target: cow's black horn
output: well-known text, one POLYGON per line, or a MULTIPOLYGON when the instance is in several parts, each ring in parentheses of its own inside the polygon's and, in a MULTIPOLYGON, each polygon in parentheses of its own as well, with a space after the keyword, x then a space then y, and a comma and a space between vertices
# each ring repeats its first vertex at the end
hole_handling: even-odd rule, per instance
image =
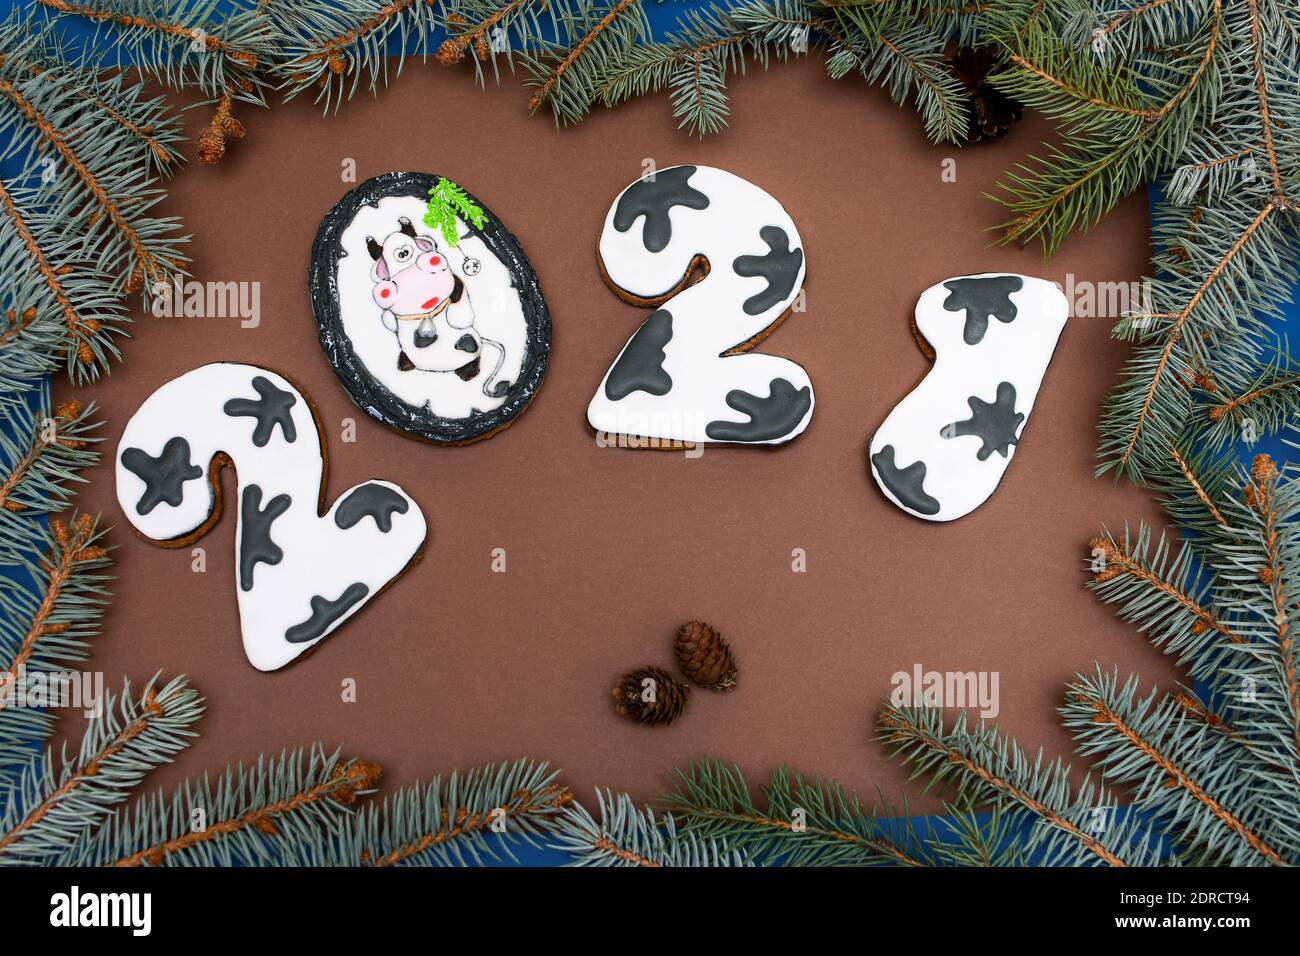
POLYGON ((399 231, 413 239, 416 238, 416 232, 410 219, 406 217, 399 217, 399 231))
POLYGON ((383 246, 375 240, 373 236, 367 236, 366 241, 367 249, 373 260, 379 260, 383 254, 383 246))

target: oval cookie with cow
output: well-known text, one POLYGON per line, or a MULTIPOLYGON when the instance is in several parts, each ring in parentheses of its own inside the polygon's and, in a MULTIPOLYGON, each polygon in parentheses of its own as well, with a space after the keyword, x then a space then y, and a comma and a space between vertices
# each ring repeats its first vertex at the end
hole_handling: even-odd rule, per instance
POLYGON ((550 317, 536 276, 518 241, 487 208, 453 181, 428 173, 392 172, 368 180, 352 190, 324 216, 313 246, 309 284, 321 345, 351 398, 372 417, 407 434, 438 444, 462 445, 488 437, 510 424, 530 404, 546 372, 551 336, 550 317))

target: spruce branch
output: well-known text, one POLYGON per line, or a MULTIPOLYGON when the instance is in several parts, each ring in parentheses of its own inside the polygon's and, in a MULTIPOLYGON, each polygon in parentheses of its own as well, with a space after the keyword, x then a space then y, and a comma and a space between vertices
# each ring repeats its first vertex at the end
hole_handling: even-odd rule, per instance
POLYGON ((71 0, 36 0, 60 16, 82 18, 115 30, 110 39, 118 51, 117 67, 143 69, 161 83, 175 90, 195 88, 213 98, 231 89, 248 102, 263 103, 258 67, 263 66, 273 50, 273 36, 260 7, 237 7, 224 14, 217 0, 165 0, 161 4, 145 0, 96 0, 82 3, 71 0))
POLYGON ((1107 778, 1133 788, 1139 806, 1159 816, 1167 828, 1178 833, 1180 841, 1196 862, 1235 865, 1254 863, 1280 864, 1286 861, 1261 829, 1268 826, 1269 816, 1249 802, 1250 786, 1242 787, 1238 775, 1249 778, 1257 773, 1243 765, 1250 756, 1207 725, 1186 722, 1183 708, 1176 697, 1167 696, 1157 702, 1155 692, 1139 700, 1136 677, 1120 683, 1116 675, 1098 671, 1092 676, 1079 675, 1069 686, 1062 713, 1066 726, 1074 731, 1083 755, 1097 755, 1097 766, 1107 778))
POLYGON ((381 775, 378 766, 361 760, 341 760, 337 751, 328 753, 315 744, 306 753, 298 750, 227 768, 214 785, 207 776, 185 782, 167 800, 160 791, 129 809, 116 809, 96 832, 88 832, 63 856, 62 864, 118 867, 276 865, 284 862, 284 845, 301 846, 329 832, 354 815, 357 800, 375 788, 381 775))
POLYGON ((148 171, 168 176, 183 159, 177 145, 183 137, 177 116, 170 111, 163 97, 142 98, 142 85, 128 83, 124 74, 108 75, 86 60, 78 60, 57 46, 32 51, 28 59, 12 52, 5 61, 11 65, 17 63, 34 77, 65 87, 93 112, 101 113, 124 132, 135 143, 148 171), (69 69, 74 62, 80 69, 69 69))
POLYGON ((110 694, 101 714, 89 722, 77 756, 59 761, 52 751, 33 757, 0 810, 0 865, 26 865, 56 862, 66 850, 112 812, 148 772, 186 747, 193 733, 189 728, 202 712, 201 698, 179 677, 160 687, 152 679, 138 697, 132 695, 128 682, 116 702, 110 694))
POLYGON ((1188 460, 1175 446, 1171 445, 1169 449, 1169 456, 1183 482, 1219 526, 1226 526, 1227 522, 1207 488, 1206 482, 1197 475, 1188 460))
POLYGON ((1192 284, 1186 299, 1175 309, 1140 313, 1127 327, 1140 334, 1154 325, 1159 329, 1155 343, 1142 345, 1135 358, 1126 365, 1119 387, 1107 399, 1100 425, 1103 436, 1099 474, 1112 469, 1137 480, 1145 467, 1171 443, 1189 418, 1191 405, 1185 392, 1171 380, 1190 376, 1193 362, 1209 362, 1205 339, 1212 329, 1223 328, 1229 336, 1237 331, 1238 302, 1248 310, 1263 303, 1254 295, 1260 286, 1249 271, 1271 260, 1275 249, 1289 243, 1284 233, 1264 228, 1280 207, 1270 203, 1263 206, 1233 238, 1201 280, 1192 284))
POLYGON ((530 78, 529 85, 535 88, 527 106, 534 114, 543 104, 551 107, 557 126, 579 122, 596 101, 601 80, 606 70, 651 34, 641 0, 612 0, 607 7, 600 5, 600 0, 577 0, 557 12, 559 39, 521 54, 521 64, 530 78))
POLYGON ((556 781, 557 774, 544 763, 521 759, 512 762, 482 767, 406 787, 378 805, 372 802, 353 815, 340 819, 318 837, 282 841, 283 861, 292 865, 363 866, 479 866, 491 862, 515 859, 513 848, 520 845, 537 846, 542 838, 553 831, 562 811, 572 803, 572 793, 556 781))
POLYGON ((1149 865, 1159 860, 1167 849, 1160 838, 1138 820, 1120 812, 1110 795, 1086 779, 1076 793, 1070 785, 1067 768, 1058 760, 1046 764, 1041 752, 1032 762, 1013 740, 986 726, 968 729, 965 712, 958 714, 952 727, 945 729, 942 711, 936 708, 888 706, 879 716, 879 736, 891 754, 911 765, 914 776, 928 776, 928 787, 954 784, 959 808, 987 803, 997 806, 1018 826, 1026 827, 1019 851, 1043 865, 1149 865))
MULTIPOLYGON (((97 230, 102 222, 106 233, 95 266, 119 277, 118 291, 132 293, 166 280, 168 268, 177 268, 182 261, 169 234, 171 222, 142 216, 141 211, 157 200, 157 193, 138 189, 139 175, 123 168, 120 162, 104 156, 102 145, 85 140, 88 154, 109 162, 106 177, 116 188, 109 188, 92 166, 99 164, 81 155, 81 149, 72 142, 72 131, 63 129, 40 108, 31 90, 4 78, 0 78, 0 95, 28 125, 18 136, 30 134, 38 148, 49 147, 62 161, 60 172, 66 171, 75 194, 83 194, 91 209, 86 221, 89 230, 97 230), (137 196, 131 197, 132 185, 137 188, 137 196), (121 196, 130 197, 131 201, 122 201, 121 196)), ((57 204, 67 203, 65 198, 58 197, 57 204)))
POLYGON ((1274 141, 1274 124, 1269 103, 1268 84, 1264 67, 1265 50, 1262 39, 1261 18, 1258 0, 1247 0, 1251 27, 1251 42, 1255 75, 1255 86, 1259 103, 1259 119, 1264 141, 1264 148, 1271 177, 1274 202, 1280 205, 1289 205, 1283 186, 1281 169, 1274 141))
POLYGON ((448 36, 438 48, 436 56, 441 65, 451 66, 468 59, 473 65, 479 84, 485 83, 489 64, 494 78, 499 80, 501 59, 513 72, 515 51, 539 47, 545 37, 554 37, 560 28, 555 12, 559 5, 547 0, 451 0, 441 5, 437 21, 448 36))
POLYGON ((554 830, 552 847, 571 854, 574 866, 659 867, 742 866, 749 865, 742 853, 712 839, 697 836, 689 831, 679 832, 671 813, 658 821, 650 808, 640 810, 628 795, 596 790, 598 819, 576 801, 566 806, 554 830))
POLYGON ((784 767, 776 769, 761 790, 762 801, 756 800, 740 770, 715 760, 701 760, 676 773, 676 788, 666 802, 682 832, 696 834, 744 853, 756 865, 778 864, 796 866, 877 865, 934 866, 931 833, 917 834, 905 813, 895 820, 885 819, 877 806, 867 809, 838 783, 807 778, 784 767))
POLYGON ((1118 616, 1134 624, 1168 654, 1176 655, 1180 665, 1204 654, 1211 643, 1224 641, 1243 645, 1249 641, 1221 619, 1210 603, 1211 584, 1199 579, 1190 547, 1177 547, 1164 533, 1154 540, 1150 527, 1142 522, 1134 539, 1125 525, 1123 536, 1118 539, 1106 531, 1090 542, 1093 576, 1087 587, 1096 592, 1104 603, 1119 605, 1118 616))
MULTIPOLYGON (((942 24, 914 22, 911 16, 887 18, 879 8, 846 6, 833 8, 835 29, 842 38, 837 49, 841 59, 850 59, 868 84, 881 84, 895 102, 902 106, 912 96, 931 142, 959 143, 967 138, 966 94, 962 85, 948 68, 944 54, 948 38, 942 24)), ((840 64, 832 72, 844 68, 840 64)))
POLYGON ((1291 618, 1295 611, 1295 588, 1290 580, 1293 563, 1300 555, 1297 549, 1294 528, 1289 524, 1295 512, 1279 503, 1278 481, 1281 474, 1269 456, 1257 455, 1253 462, 1245 501, 1260 517, 1258 532, 1265 559, 1257 574, 1259 580, 1267 589, 1269 604, 1265 617, 1272 627, 1272 642, 1276 650, 1280 674, 1290 718, 1294 758, 1300 764, 1300 671, 1291 618))
POLYGON ((0 678, 16 680, 24 669, 57 661, 81 660, 89 637, 93 635, 108 597, 100 571, 110 563, 95 519, 83 513, 66 522, 56 519, 50 521, 47 544, 39 560, 31 560, 13 544, 13 535, 6 533, 1 542, 6 563, 20 564, 39 585, 34 591, 6 578, 3 606, 6 618, 0 624, 0 678))
POLYGON ((74 259, 56 264, 49 258, 56 250, 75 257, 75 243, 47 228, 47 217, 39 213, 40 200, 32 191, 0 179, 0 208, 5 216, 0 224, 0 262, 26 261, 31 270, 18 271, 5 297, 9 319, 0 343, 0 371, 16 390, 24 390, 57 366, 54 355, 62 351, 71 377, 79 383, 94 379, 111 358, 119 355, 112 337, 123 319, 119 305, 100 291, 113 280, 92 265, 74 259))
POLYGON ((0 434, 0 510, 25 516, 60 510, 72 493, 69 484, 86 481, 79 473, 100 459, 93 446, 100 440, 92 434, 99 424, 90 420, 96 406, 83 407, 77 400, 69 400, 51 410, 48 405, 48 394, 43 394, 41 408, 34 414, 25 404, 14 409, 7 423, 10 427, 0 434))
MULTIPOLYGON (((145 0, 97 0, 81 3, 70 0, 38 0, 60 17, 83 18, 99 25, 108 35, 103 47, 116 51, 116 59, 99 64, 120 70, 137 69, 173 90, 199 89, 218 109, 208 128, 217 132, 224 147, 224 135, 243 135, 243 127, 230 115, 233 98, 265 107, 263 68, 274 54, 276 37, 262 6, 229 8, 217 0, 165 0, 161 4, 145 0)), ((203 163, 212 164, 223 156, 210 131, 198 139, 198 156, 203 163)))
POLYGON ((280 54, 272 70, 286 101, 316 88, 315 102, 321 105, 326 113, 335 112, 364 85, 372 95, 388 84, 390 76, 400 75, 408 56, 427 57, 436 25, 435 0, 393 0, 377 8, 371 0, 343 0, 336 4, 321 4, 311 0, 284 0, 271 5, 266 16, 274 25, 280 54), (399 51, 394 65, 388 53, 393 46, 399 51))
POLYGON ((54 722, 49 710, 6 705, 11 693, 21 688, 29 674, 48 672, 84 660, 109 598, 104 571, 110 563, 101 533, 89 515, 74 517, 69 523, 54 518, 47 527, 30 515, 14 517, 7 511, 0 514, 0 562, 9 572, 0 577, 0 692, 0 785, 0 806, 54 722))

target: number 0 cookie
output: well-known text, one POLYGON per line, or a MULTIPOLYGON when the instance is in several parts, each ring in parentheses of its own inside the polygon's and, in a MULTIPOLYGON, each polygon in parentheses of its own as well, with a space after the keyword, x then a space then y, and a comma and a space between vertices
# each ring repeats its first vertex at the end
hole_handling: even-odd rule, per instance
POLYGON ((350 191, 323 219, 313 247, 309 284, 322 347, 350 396, 364 411, 391 427, 430 442, 459 445, 486 438, 510 424, 530 403, 545 376, 552 328, 539 283, 519 243, 487 208, 453 182, 432 174, 395 171, 369 180, 350 191))
POLYGON ((700 166, 678 166, 660 170, 627 186, 610 207, 599 241, 600 264, 607 281, 626 302, 655 308, 618 355, 588 406, 588 422, 600 434, 694 444, 783 444, 803 432, 813 415, 814 398, 811 380, 803 368, 787 358, 748 351, 785 319, 804 282, 805 264, 802 242, 792 219, 779 202, 759 187, 724 170, 700 166), (697 267, 708 271, 702 280, 688 284, 697 267))
POLYGON ((934 366, 917 386, 896 405, 870 441, 869 458, 872 475, 888 499, 910 514, 931 521, 949 521, 972 512, 993 494, 1013 456, 1068 315, 1068 302, 1053 282, 1010 273, 955 277, 930 287, 921 295, 915 310, 915 329, 934 352, 934 366))

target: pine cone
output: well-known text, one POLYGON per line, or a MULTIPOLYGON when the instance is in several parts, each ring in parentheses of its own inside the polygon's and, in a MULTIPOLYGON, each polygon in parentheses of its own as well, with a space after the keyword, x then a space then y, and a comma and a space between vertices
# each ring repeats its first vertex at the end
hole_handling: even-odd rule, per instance
POLYGON ((715 629, 701 621, 691 621, 681 626, 675 638, 674 649, 680 670, 690 681, 715 691, 728 691, 736 685, 737 670, 731 648, 715 629))
POLYGON ((986 81, 995 66, 992 49, 985 47, 963 47, 949 54, 950 69, 965 87, 968 95, 968 143, 1000 138, 1023 116, 1024 106, 996 89, 986 81))
POLYGON ((654 667, 637 668, 623 676, 612 691, 616 709, 620 715, 636 722, 654 725, 670 723, 678 717, 684 708, 690 688, 662 669, 654 667))

